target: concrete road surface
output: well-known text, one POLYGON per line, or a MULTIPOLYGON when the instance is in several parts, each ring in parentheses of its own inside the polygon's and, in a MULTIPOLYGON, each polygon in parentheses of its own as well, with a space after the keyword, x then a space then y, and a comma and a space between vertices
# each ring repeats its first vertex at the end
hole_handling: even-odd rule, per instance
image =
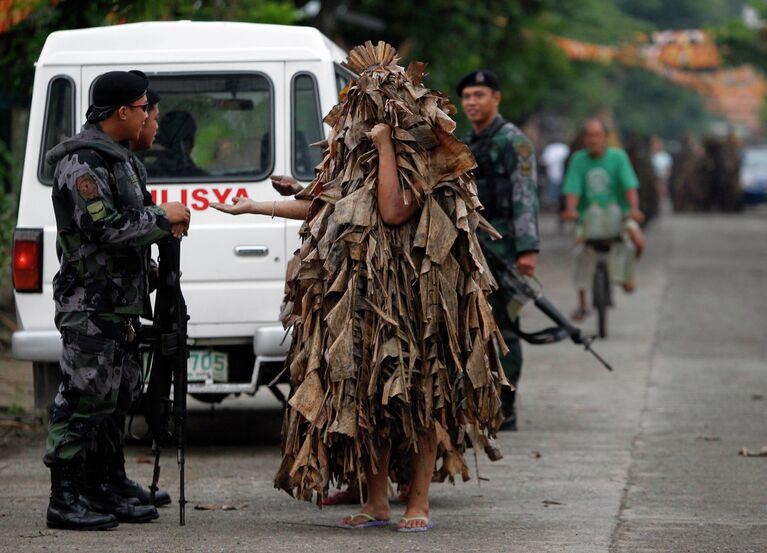
MULTIPOLYGON (((398 534, 391 528, 347 531, 333 527, 342 516, 355 510, 348 507, 323 508, 295 501, 272 487, 271 478, 278 465, 279 406, 267 396, 222 404, 214 413, 198 405, 191 419, 192 442, 187 457, 188 526, 178 527, 176 504, 163 509, 158 522, 97 533, 55 532, 44 527, 49 475, 41 464, 42 438, 32 436, 0 449, 0 551, 208 552, 251 551, 286 552, 395 552, 412 551, 625 553, 652 552, 767 552, 767 457, 743 457, 739 449, 759 450, 767 441, 767 214, 754 212, 741 216, 675 216, 655 225, 650 232, 648 252, 639 269, 639 291, 631 297, 616 291, 617 306, 610 314, 610 337, 596 346, 617 368, 613 374, 604 370, 589 356, 568 343, 527 348, 520 394, 520 431, 499 436, 506 458, 493 464, 480 454, 478 461, 482 481, 433 486, 433 532, 417 535, 398 534), (236 510, 195 510, 195 506, 226 504, 236 510)), ((568 239, 556 233, 554 221, 547 220, 540 276, 550 298, 569 313, 574 301, 569 278, 568 239)), ((150 476, 146 445, 130 446, 128 472, 146 483, 150 476)), ((176 498, 178 482, 173 455, 165 457, 161 482, 176 498)), ((523 325, 531 329, 544 321, 530 310, 523 316, 523 325)), ((593 330, 593 319, 583 326, 593 330)))

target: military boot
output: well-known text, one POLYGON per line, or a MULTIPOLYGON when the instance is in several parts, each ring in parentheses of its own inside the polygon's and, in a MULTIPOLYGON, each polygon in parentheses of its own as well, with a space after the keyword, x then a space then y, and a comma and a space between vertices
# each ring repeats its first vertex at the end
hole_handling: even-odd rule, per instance
POLYGON ((517 419, 515 402, 516 396, 516 391, 508 390, 504 389, 501 394, 502 409, 504 420, 499 430, 504 430, 517 431, 517 419))
POLYGON ((159 515, 155 507, 150 505, 134 505, 116 492, 113 488, 107 473, 105 459, 90 460, 86 465, 87 475, 84 480, 81 494, 82 500, 90 509, 100 512, 112 514, 119 522, 134 523, 144 523, 157 519, 159 515))
POLYGON ((94 511, 81 500, 78 491, 78 474, 76 460, 65 464, 58 464, 50 467, 51 475, 51 493, 46 516, 46 520, 48 528, 79 530, 99 530, 117 527, 118 523, 113 515, 94 511))
MULTIPOLYGON (((150 490, 142 486, 138 483, 128 478, 125 469, 125 461, 124 450, 122 446, 118 446, 117 450, 114 455, 109 465, 109 476, 112 487, 117 494, 129 500, 133 499, 137 504, 144 505, 152 505, 150 490)), ((157 490, 154 499, 154 506, 159 507, 171 503, 171 498, 167 491, 157 490)))

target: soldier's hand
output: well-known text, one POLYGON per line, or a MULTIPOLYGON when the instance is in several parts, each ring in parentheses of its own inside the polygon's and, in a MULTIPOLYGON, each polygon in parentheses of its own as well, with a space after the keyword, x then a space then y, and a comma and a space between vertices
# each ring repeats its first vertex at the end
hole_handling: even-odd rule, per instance
POLYGON ((232 204, 226 204, 215 202, 211 203, 210 207, 222 212, 234 215, 238 215, 248 213, 254 213, 255 202, 249 198, 241 197, 235 197, 232 204))
POLYGON ((575 221, 578 219, 578 215, 577 210, 565 210, 560 213, 560 219, 564 221, 575 221))
POLYGON ((534 276, 537 264, 537 252, 533 251, 525 252, 519 255, 517 259, 517 266, 521 274, 525 276, 534 276))
POLYGON ((366 133, 366 137, 370 138, 376 148, 379 148, 382 144, 391 143, 391 128, 388 124, 382 123, 378 123, 372 128, 370 132, 366 133))
POLYGON ((189 209, 180 202, 168 202, 160 205, 160 207, 164 210, 171 225, 178 224, 183 224, 188 228, 191 217, 191 213, 189 209))
POLYGON ((180 239, 184 236, 188 236, 188 226, 183 223, 176 223, 171 225, 171 229, 172 235, 176 238, 180 239))

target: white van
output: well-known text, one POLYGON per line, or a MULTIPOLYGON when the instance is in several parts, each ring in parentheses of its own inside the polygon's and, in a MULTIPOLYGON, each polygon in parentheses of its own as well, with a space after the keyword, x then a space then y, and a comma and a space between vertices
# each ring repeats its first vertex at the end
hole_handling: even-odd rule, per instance
POLYGON ((12 336, 13 355, 19 359, 33 361, 36 405, 43 408, 56 388, 61 341, 53 323, 52 279, 57 270, 55 220, 51 200, 52 167, 44 163, 44 152, 77 131, 83 123, 94 79, 106 71, 140 69, 150 77, 150 86, 161 95, 160 129, 155 147, 142 155, 149 173, 149 188, 158 203, 177 200, 192 208, 192 226, 182 245, 182 285, 191 318, 189 331, 192 354, 189 361, 190 393, 203 400, 218 401, 230 394, 253 394, 260 384, 270 384, 280 374, 289 342, 278 320, 288 258, 298 245, 298 223, 261 217, 233 217, 207 208, 211 201, 229 201, 238 194, 261 200, 281 200, 268 181, 271 174, 286 174, 308 184, 321 155, 318 148, 309 146, 327 134, 321 120, 337 101, 339 91, 351 76, 340 64, 346 53, 314 28, 271 25, 186 21, 144 23, 51 33, 37 62, 14 248, 14 282, 19 330, 12 336))

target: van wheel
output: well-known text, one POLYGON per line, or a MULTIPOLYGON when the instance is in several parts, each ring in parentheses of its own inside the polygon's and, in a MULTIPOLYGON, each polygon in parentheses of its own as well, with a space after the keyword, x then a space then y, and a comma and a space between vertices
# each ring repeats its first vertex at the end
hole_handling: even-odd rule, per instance
POLYGON ((60 368, 58 363, 42 362, 33 362, 34 408, 38 410, 47 410, 52 403, 58 391, 61 380, 60 368))

